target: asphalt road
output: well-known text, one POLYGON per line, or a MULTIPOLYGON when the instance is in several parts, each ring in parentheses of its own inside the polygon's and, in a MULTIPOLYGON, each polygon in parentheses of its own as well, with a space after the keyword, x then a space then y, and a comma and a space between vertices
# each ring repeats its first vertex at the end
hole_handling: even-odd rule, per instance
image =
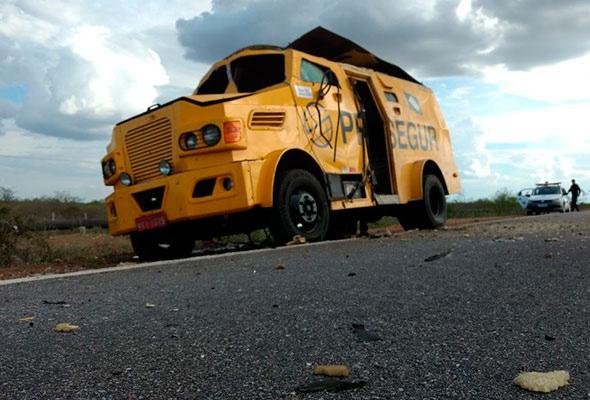
POLYGON ((541 399, 590 399, 590 212, 570 214, 556 214, 434 232, 409 232, 377 239, 361 239, 193 259, 169 265, 156 265, 120 271, 5 285, 0 285, 0 399, 541 399), (316 364, 346 364, 352 373, 345 381, 366 382, 364 387, 336 392, 297 393, 295 388, 323 379, 312 374, 316 364), (535 395, 514 386, 512 381, 521 371, 566 369, 571 373, 571 384, 549 395, 535 395), (75 333, 56 333, 52 328, 62 321, 80 326, 75 333), (18 319, 34 316, 31 322, 18 319))

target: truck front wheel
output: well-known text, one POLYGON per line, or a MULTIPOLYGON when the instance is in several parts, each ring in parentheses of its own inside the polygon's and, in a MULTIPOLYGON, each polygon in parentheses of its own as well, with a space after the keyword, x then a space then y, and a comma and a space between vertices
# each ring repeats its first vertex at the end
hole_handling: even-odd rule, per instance
POLYGON ((445 225, 447 218, 447 206, 445 192, 442 184, 437 176, 429 174, 424 177, 423 184, 423 198, 421 201, 413 202, 404 207, 397 217, 400 223, 405 230, 420 228, 421 229, 431 229, 441 227, 445 225))
POLYGON ((292 169, 284 172, 276 177, 276 181, 272 219, 270 225, 270 230, 274 240, 279 244, 283 244, 291 240, 297 235, 303 236, 308 241, 320 241, 325 239, 328 231, 330 213, 326 193, 316 178, 306 170, 298 169, 292 169))
POLYGON ((135 253, 142 261, 151 261, 169 259, 182 258, 190 256, 194 248, 194 240, 191 238, 183 237, 179 235, 164 235, 154 232, 149 231, 145 232, 134 232, 130 234, 131 243, 135 253))

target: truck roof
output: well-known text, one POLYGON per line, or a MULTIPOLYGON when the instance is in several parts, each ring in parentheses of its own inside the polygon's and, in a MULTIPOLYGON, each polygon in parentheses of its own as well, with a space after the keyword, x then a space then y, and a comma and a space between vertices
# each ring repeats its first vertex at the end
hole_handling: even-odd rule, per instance
POLYGON ((330 31, 320 26, 318 26, 295 40, 287 46, 283 48, 276 46, 259 44, 246 47, 236 51, 226 58, 230 58, 234 55, 245 50, 281 50, 292 49, 336 62, 349 64, 357 67, 368 68, 391 76, 422 85, 422 83, 418 81, 403 69, 398 66, 383 60, 354 42, 330 31))

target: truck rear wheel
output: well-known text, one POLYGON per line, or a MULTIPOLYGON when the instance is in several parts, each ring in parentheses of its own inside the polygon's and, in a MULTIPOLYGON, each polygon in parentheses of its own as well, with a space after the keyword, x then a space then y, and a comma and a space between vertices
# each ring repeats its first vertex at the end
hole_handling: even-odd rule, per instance
POLYGON ((306 170, 298 169, 291 169, 277 176, 274 197, 273 214, 270 226, 270 230, 274 240, 281 245, 291 240, 297 235, 301 235, 308 241, 320 241, 325 239, 328 231, 329 223, 329 208, 326 193, 316 178, 306 170))
POLYGON ((423 184, 423 200, 409 204, 401 211, 397 217, 399 222, 405 230, 416 229, 432 229, 441 227, 445 225, 447 218, 447 206, 445 192, 442 184, 437 176, 429 174, 424 177, 423 184))
POLYGON ((150 231, 146 232, 135 232, 131 233, 130 238, 132 246, 136 255, 143 261, 151 261, 169 259, 182 258, 190 256, 194 248, 194 240, 190 238, 173 235, 162 235, 150 231))

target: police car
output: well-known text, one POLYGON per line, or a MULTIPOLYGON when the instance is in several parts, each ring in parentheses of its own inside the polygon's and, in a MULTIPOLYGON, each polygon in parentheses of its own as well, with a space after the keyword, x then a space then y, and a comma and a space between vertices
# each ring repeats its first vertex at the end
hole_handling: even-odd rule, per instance
POLYGON ((554 211, 565 212, 571 212, 570 198, 565 188, 562 187, 560 182, 552 182, 554 183, 544 182, 546 183, 537 184, 535 188, 522 189, 518 194, 518 200, 520 204, 526 211, 527 215, 537 214, 554 211))

